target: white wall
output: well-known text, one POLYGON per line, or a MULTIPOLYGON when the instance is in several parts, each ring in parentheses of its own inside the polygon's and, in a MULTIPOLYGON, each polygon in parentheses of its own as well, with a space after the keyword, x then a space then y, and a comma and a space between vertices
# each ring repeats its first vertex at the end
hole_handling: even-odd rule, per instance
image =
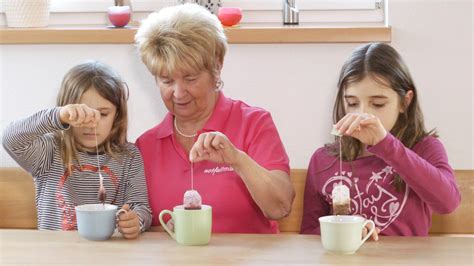
MULTIPOLYGON (((473 42, 472 1, 413 1, 391 0, 389 17, 393 32, 393 45, 402 55, 407 62, 420 92, 421 102, 428 128, 437 128, 446 147, 453 167, 457 169, 474 169, 473 156, 473 42)), ((331 113, 338 73, 344 60, 358 44, 314 44, 246 45, 232 44, 229 49, 223 72, 225 91, 227 95, 267 109, 271 111, 291 160, 291 168, 305 168, 313 151, 330 140, 331 113)), ((102 60, 117 69, 128 83, 131 90, 129 104, 131 120, 129 138, 132 142, 144 131, 160 121, 166 112, 152 78, 140 61, 132 45, 2 45, 0 49, 1 62, 0 69, 1 91, 0 130, 10 121, 28 115, 42 108, 53 106, 62 77, 69 68, 78 63, 91 58, 102 60)), ((2 148, 0 154, 0 166, 16 166, 2 148)))

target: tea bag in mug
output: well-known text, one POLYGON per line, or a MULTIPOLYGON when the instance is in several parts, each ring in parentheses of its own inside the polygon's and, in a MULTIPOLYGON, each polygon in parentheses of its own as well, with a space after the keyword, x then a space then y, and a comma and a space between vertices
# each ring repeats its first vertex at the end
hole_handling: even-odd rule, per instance
POLYGON ((201 209, 202 202, 200 194, 195 190, 189 190, 185 192, 183 199, 183 204, 184 208, 190 210, 197 209, 201 209))
POLYGON ((350 215, 351 210, 350 209, 350 195, 349 188, 345 185, 341 183, 337 183, 339 184, 335 185, 332 191, 332 197, 333 215, 350 215))
POLYGON ((193 163, 192 161, 190 165, 191 169, 191 190, 187 190, 184 195, 183 198, 183 205, 185 209, 190 210, 197 210, 201 209, 202 202, 200 194, 195 190, 194 189, 194 169, 193 163))

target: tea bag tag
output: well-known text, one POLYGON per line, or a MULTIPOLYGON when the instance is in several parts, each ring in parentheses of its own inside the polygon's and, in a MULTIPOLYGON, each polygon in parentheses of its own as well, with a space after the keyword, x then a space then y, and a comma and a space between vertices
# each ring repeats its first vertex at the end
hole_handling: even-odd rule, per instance
POLYGON ((350 193, 349 188, 341 183, 335 185, 332 191, 332 199, 333 211, 333 215, 350 215, 351 212, 350 207, 350 193))
POLYGON ((340 137, 342 136, 342 133, 337 129, 336 128, 334 125, 331 130, 331 135, 332 135, 340 137))

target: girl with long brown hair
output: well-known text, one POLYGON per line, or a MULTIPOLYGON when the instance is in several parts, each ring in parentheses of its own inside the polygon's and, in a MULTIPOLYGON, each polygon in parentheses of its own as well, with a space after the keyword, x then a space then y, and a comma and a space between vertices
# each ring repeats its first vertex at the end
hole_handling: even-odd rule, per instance
POLYGON ((455 179, 453 171, 448 162, 446 151, 434 132, 426 130, 415 85, 406 65, 393 47, 382 43, 371 43, 356 49, 342 67, 338 84, 338 91, 333 113, 334 129, 339 134, 335 142, 318 149, 313 155, 310 162, 307 176, 304 199, 304 212, 301 233, 320 234, 319 217, 332 214, 332 189, 339 184, 347 186, 350 192, 350 214, 357 215, 373 220, 377 228, 373 236, 376 241, 379 233, 383 235, 403 235, 426 236, 430 227, 432 212, 444 214, 451 212, 460 204, 460 195, 455 179))

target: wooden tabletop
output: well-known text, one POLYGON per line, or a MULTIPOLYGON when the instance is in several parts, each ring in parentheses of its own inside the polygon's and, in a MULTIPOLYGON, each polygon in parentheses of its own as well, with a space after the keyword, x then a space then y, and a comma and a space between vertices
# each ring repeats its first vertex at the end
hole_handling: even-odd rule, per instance
POLYGON ((196 264, 208 265, 213 264, 239 265, 312 264, 359 264, 363 265, 384 264, 464 265, 473 265, 474 237, 453 237, 441 236, 419 237, 381 237, 378 242, 370 241, 363 245, 355 255, 334 255, 323 250, 319 236, 292 234, 266 235, 238 234, 213 234, 209 246, 182 246, 173 241, 165 232, 147 232, 143 234, 136 240, 126 240, 115 234, 109 241, 95 242, 82 239, 76 231, 66 232, 30 230, 14 230, 0 229, 0 265, 21 264, 91 264, 114 265, 120 264, 137 265, 149 264, 158 265, 181 264, 187 265, 196 264))

